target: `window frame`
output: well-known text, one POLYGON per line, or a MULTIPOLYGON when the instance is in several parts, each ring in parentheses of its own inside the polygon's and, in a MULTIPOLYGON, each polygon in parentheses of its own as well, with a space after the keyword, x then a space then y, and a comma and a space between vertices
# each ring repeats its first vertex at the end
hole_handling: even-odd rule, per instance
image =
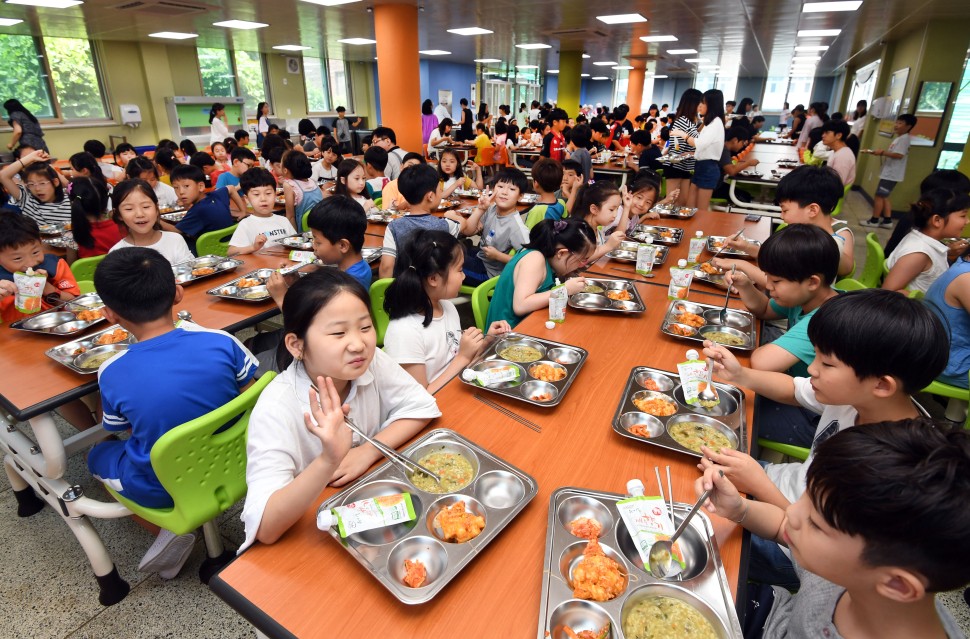
MULTIPOLYGON (((266 56, 263 52, 244 49, 238 49, 215 47, 203 47, 196 45, 196 58, 200 76, 201 93, 205 95, 205 88, 202 79, 202 73, 201 62, 199 58, 199 49, 216 49, 226 51, 232 76, 232 80, 235 91, 235 96, 203 96, 207 97, 247 97, 243 93, 239 78, 239 73, 236 58, 236 53, 256 53, 260 64, 263 88, 266 101, 270 106, 271 113, 274 113, 273 100, 268 74, 268 61, 266 56)), ((243 103, 245 112, 248 116, 249 110, 255 113, 258 102, 249 107, 248 101, 243 103)))
POLYGON ((344 64, 345 87, 347 98, 347 103, 341 105, 334 102, 334 96, 331 89, 332 83, 332 77, 330 71, 330 60, 329 56, 318 57, 314 56, 303 56, 299 58, 301 62, 301 75, 303 79, 304 99, 306 110, 308 117, 330 116, 337 114, 335 110, 337 106, 344 106, 348 113, 355 113, 354 104, 353 84, 350 80, 351 74, 348 60, 343 60, 344 64), (329 111, 317 111, 311 110, 309 102, 309 92, 306 85, 306 62, 307 58, 318 60, 321 64, 321 73, 327 84, 327 99, 331 107, 329 111))

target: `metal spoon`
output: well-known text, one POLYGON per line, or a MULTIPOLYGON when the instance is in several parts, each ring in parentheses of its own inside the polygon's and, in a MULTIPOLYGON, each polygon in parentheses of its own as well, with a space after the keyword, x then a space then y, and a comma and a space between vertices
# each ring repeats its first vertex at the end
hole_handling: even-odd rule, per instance
POLYGON ((712 361, 708 358, 706 361, 708 372, 707 380, 705 386, 698 394, 698 399, 702 402, 715 405, 720 403, 717 393, 712 384, 713 368, 712 361))
MULTIPOLYGON (((727 308, 730 298, 731 290, 731 286, 728 285, 723 306, 719 312, 718 316, 720 325, 724 325, 726 323, 727 315, 727 308)), ((733 283, 733 278, 736 273, 736 264, 732 266, 731 274, 733 283)))
MULTIPOLYGON (((649 568, 653 576, 660 579, 672 578, 680 573, 681 569, 679 565, 672 565, 672 547, 686 529, 690 521, 709 496, 712 491, 708 490, 701 495, 670 539, 657 541, 652 546, 649 553, 649 568)), ((722 476, 724 471, 720 471, 722 476)))

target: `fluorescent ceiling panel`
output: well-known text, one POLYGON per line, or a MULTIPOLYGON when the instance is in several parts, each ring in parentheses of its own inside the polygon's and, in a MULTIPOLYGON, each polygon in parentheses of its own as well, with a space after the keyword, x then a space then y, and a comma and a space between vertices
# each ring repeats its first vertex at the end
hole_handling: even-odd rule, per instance
POLYGON ((638 13, 633 13, 631 14, 618 14, 601 16, 597 16, 597 19, 607 24, 617 24, 638 23, 647 22, 647 18, 638 13))
POLYGON ((653 36, 641 36, 640 40, 648 43, 653 42, 670 42, 679 40, 676 36, 671 35, 657 35, 653 36))
POLYGON ((464 28, 448 29, 447 31, 454 34, 466 36, 492 34, 493 31, 479 27, 468 27, 464 28))
POLYGON ((244 30, 249 30, 263 28, 269 26, 267 23, 263 23, 243 20, 229 20, 213 23, 214 26, 244 30))

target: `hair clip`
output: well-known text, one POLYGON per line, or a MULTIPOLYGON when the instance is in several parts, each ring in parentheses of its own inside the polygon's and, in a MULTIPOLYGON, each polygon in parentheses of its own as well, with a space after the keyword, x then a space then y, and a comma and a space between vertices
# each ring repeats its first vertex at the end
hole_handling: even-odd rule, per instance
POLYGON ((409 265, 408 267, 409 269, 414 271, 417 272, 417 270, 414 265, 409 265))
POLYGON ((66 191, 69 196, 71 195, 72 190, 73 186, 73 182, 69 181, 66 187, 66 191))

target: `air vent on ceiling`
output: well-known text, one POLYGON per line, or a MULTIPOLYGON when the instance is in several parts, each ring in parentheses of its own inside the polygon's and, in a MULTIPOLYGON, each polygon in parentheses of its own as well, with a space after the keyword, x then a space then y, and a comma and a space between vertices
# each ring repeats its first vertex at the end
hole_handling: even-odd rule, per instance
POLYGON ((552 36, 560 39, 567 38, 581 37, 584 38, 595 37, 606 38, 607 34, 601 31, 582 28, 577 28, 575 29, 565 29, 551 32, 552 36))
POLYGON ((172 17, 205 12, 209 10, 208 6, 170 0, 133 0, 109 8, 116 10, 135 12, 172 17))
POLYGON ((668 59, 665 56, 657 54, 631 54, 633 55, 624 56, 630 61, 656 61, 668 59))

